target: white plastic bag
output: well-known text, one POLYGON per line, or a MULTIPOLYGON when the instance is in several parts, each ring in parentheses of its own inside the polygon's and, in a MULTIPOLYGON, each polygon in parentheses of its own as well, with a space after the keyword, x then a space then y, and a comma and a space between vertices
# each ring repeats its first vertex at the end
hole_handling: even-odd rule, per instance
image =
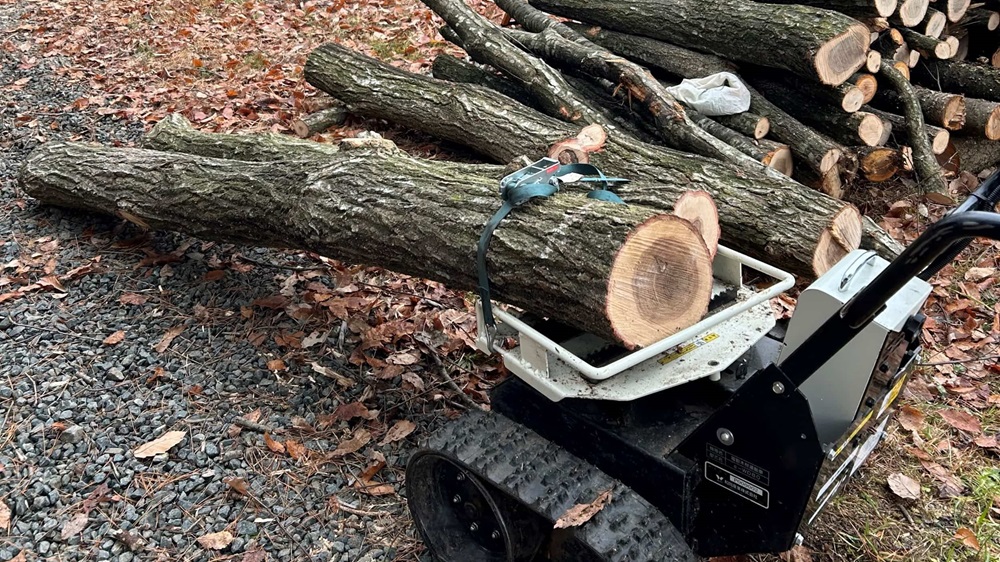
POLYGON ((668 92, 687 106, 707 116, 731 115, 747 111, 750 106, 750 92, 737 76, 728 72, 722 72, 696 79, 685 79, 679 85, 667 88, 668 92))

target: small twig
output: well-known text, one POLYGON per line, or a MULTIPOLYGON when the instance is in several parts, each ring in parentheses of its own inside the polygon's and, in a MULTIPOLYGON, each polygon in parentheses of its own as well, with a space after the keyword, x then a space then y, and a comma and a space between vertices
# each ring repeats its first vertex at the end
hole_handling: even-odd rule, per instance
POLYGON ((474 409, 481 409, 483 408, 463 391, 449 374, 447 369, 438 355, 431 349, 430 357, 438 366, 440 375, 444 380, 448 387, 457 393, 463 404, 474 409))
POLYGON ((917 363, 917 366, 923 367, 959 364, 970 363, 981 361, 988 361, 1000 359, 1000 355, 990 355, 992 356, 987 356, 975 358, 959 360, 954 360, 937 362, 917 363))
POLYGON ((275 432, 273 428, 267 425, 251 421, 241 417, 237 417, 233 422, 233 424, 249 430, 256 431, 263 433, 270 433, 275 432))
POLYGON ((297 266, 281 264, 276 264, 257 260, 240 255, 236 256, 236 259, 263 267, 301 272, 302 271, 324 270, 329 268, 325 265, 317 266, 297 266))
POLYGON ((906 507, 897 501, 896 504, 907 520, 911 526, 915 525, 915 522, 913 518, 906 507))

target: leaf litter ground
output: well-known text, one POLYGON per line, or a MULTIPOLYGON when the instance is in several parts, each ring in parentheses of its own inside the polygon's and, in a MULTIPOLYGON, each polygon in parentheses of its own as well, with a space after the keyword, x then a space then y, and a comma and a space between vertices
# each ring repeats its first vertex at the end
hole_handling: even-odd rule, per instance
MULTIPOLYGON (((178 355, 198 344, 197 331, 234 332, 259 351, 262 365, 279 384, 303 379, 329 386, 344 397, 336 407, 308 418, 289 414, 283 427, 267 425, 276 417, 248 407, 230 423, 226 438, 243 440, 253 470, 241 476, 226 475, 228 494, 249 505, 258 504, 276 482, 320 477, 332 471, 345 475, 345 491, 329 495, 323 520, 332 525, 357 525, 357 519, 374 520, 383 532, 367 539, 371 544, 396 548, 396 558, 412 559, 419 550, 398 495, 404 455, 395 454, 442 420, 457 415, 468 400, 485 403, 487 389, 503 375, 471 350, 474 322, 467 297, 435 284, 375 269, 337 264, 308 254, 286 253, 267 256, 297 269, 271 268, 234 247, 134 232, 117 224, 112 230, 94 228, 77 241, 94 255, 75 264, 58 264, 60 239, 47 237, 26 241, 20 256, 1 265, 0 300, 63 299, 79 278, 101 271, 104 255, 138 272, 167 280, 190 267, 193 256, 205 263, 196 282, 208 291, 233 291, 244 276, 255 275, 271 282, 237 307, 213 306, 211 301, 177 312, 162 291, 127 287, 114 299, 139 317, 170 311, 181 324, 168 326, 146 345, 158 354, 178 355), (438 363, 450 370, 462 396, 440 380, 438 363)), ((436 52, 457 52, 436 34, 440 23, 420 4, 410 0, 382 2, 153 1, 92 3, 68 0, 29 4, 0 45, 26 72, 55 60, 54 75, 82 93, 60 107, 22 107, 12 122, 39 143, 58 133, 60 122, 46 118, 53 112, 75 112, 94 122, 109 118, 148 126, 171 112, 180 112, 205 131, 287 131, 291 119, 310 109, 314 93, 302 79, 305 54, 330 39, 412 71, 426 71, 436 52)), ((1000 415, 1000 386, 996 381, 1000 351, 1000 289, 995 288, 998 245, 978 243, 935 279, 924 335, 927 357, 907 391, 905 409, 862 473, 830 507, 803 548, 781 556, 785 560, 988 560, 1000 553, 1000 450, 995 443, 1000 415)), ((881 190, 867 190, 860 204, 898 239, 909 241, 945 209, 913 202, 881 190)), ((408 150, 431 156, 450 153, 424 137, 367 122, 353 121, 313 138, 326 143, 375 127, 408 150)), ((155 365, 141 375, 142 385, 172 385, 199 415, 217 415, 214 394, 155 365)), ((92 335, 93 346, 128 346, 132 331, 127 328, 92 335)), ((171 478, 152 470, 135 478, 138 485, 155 492, 171 478)), ((4 191, 3 211, 14 217, 30 206, 4 191)), ((227 543, 226 530, 200 535, 206 550, 227 543)), ((31 75, 0 85, 11 93, 31 88, 31 75)), ((976 179, 965 176, 951 186, 958 192, 972 188, 976 179)), ((250 544, 242 559, 263 560, 264 551, 250 544)), ((500 14, 490 3, 479 1, 476 8, 497 20, 500 14)), ((81 518, 67 516, 66 525, 80 525, 81 518)), ((74 132, 69 139, 88 139, 86 132, 74 132)), ((123 501, 102 494, 96 500, 123 501)))

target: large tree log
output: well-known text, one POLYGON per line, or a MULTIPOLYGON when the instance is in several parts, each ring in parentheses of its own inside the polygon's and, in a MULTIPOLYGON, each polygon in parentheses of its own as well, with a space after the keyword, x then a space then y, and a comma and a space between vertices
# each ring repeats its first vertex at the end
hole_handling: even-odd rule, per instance
MULTIPOLYGON (((440 281, 458 290, 477 287, 475 256, 480 232, 497 207, 496 179, 466 173, 467 165, 414 159, 404 155, 353 151, 318 159, 256 163, 135 149, 103 148, 80 144, 51 142, 34 151, 22 169, 19 179, 27 192, 46 203, 116 214, 151 228, 177 230, 213 240, 311 250, 336 259, 381 266, 397 271, 440 281)), ((633 347, 648 345, 698 320, 707 309, 711 284, 710 253, 695 228, 685 220, 637 206, 603 203, 572 194, 563 194, 521 207, 497 229, 487 257, 496 298, 633 347)))
POLYGON ((801 4, 833 10, 856 17, 888 17, 896 11, 897 5, 897 0, 762 0, 767 3, 794 4, 801 4))
POLYGON ((1000 104, 991 101, 974 98, 964 98, 966 106, 966 122, 962 132, 972 135, 983 136, 990 140, 1000 140, 1000 104))
MULTIPOLYGON (((618 54, 681 78, 698 78, 719 72, 736 72, 732 63, 716 56, 693 51, 657 40, 610 31, 594 26, 575 26, 583 31, 585 36, 618 54)), ((812 168, 818 176, 825 176, 844 161, 842 167, 849 170, 853 167, 846 149, 831 139, 814 131, 771 102, 750 86, 751 96, 751 111, 769 120, 771 137, 789 146, 800 162, 812 168)))
MULTIPOLYGON (((925 88, 914 86, 913 90, 919 101, 925 122, 954 131, 962 130, 966 121, 966 102, 964 97, 960 95, 941 92, 925 88)), ((882 89, 877 92, 872 106, 897 114, 904 112, 905 107, 897 92, 891 89, 882 89)))
POLYGON ((987 100, 1000 102, 1000 68, 955 60, 946 61, 929 61, 914 68, 912 74, 912 80, 926 87, 987 100))
POLYGON ((1000 164, 1000 142, 978 137, 959 137, 954 139, 954 145, 960 156, 962 168, 974 173, 978 173, 987 168, 993 167, 1000 164))
POLYGON ((531 0, 532 4, 546 11, 624 32, 642 35, 714 53, 735 60, 786 69, 827 84, 836 85, 842 83, 866 63, 870 39, 868 30, 864 25, 840 13, 801 5, 769 5, 739 0, 652 0, 621 2, 610 0, 531 0))
MULTIPOLYGON (((605 149, 592 155, 592 162, 610 173, 635 180, 619 189, 626 200, 666 211, 683 192, 694 189, 706 190, 716 198, 725 244, 798 274, 819 275, 860 242, 860 213, 852 206, 808 190, 776 172, 766 172, 766 168, 744 169, 706 158, 646 144, 621 135, 610 134, 605 149)), ((486 88, 440 81, 424 76, 407 73, 341 47, 327 43, 311 52, 304 72, 309 83, 345 102, 351 114, 381 118, 470 147, 502 164, 524 155, 535 157, 546 153, 552 144, 576 135, 578 130, 565 123, 552 119, 486 88)))

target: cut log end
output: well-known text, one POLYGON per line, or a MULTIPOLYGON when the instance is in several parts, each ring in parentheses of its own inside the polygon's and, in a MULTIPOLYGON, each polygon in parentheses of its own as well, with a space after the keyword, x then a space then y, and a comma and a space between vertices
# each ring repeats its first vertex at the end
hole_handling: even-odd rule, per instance
POLYGON ((819 169, 824 174, 834 169, 838 164, 843 156, 842 150, 834 148, 827 151, 823 156, 820 162, 819 169))
POLYGON ((767 136, 770 131, 770 120, 766 117, 761 117, 758 122, 755 128, 754 133, 754 138, 759 140, 767 136))
POLYGON ((881 118, 873 114, 865 114, 862 118, 858 128, 858 134, 860 139, 868 146, 875 146, 879 145, 884 135, 885 129, 885 124, 881 118))
POLYGON ((897 61, 893 65, 900 74, 908 81, 910 81, 910 68, 909 64, 905 62, 897 61))
POLYGON ((874 75, 863 73, 865 74, 857 74, 852 77, 853 82, 856 87, 861 90, 864 96, 863 103, 869 103, 875 96, 878 90, 878 82, 874 75))
POLYGON ((875 0, 874 5, 875 9, 880 17, 887 18, 894 13, 898 5, 898 0, 875 0))
POLYGON ((872 50, 868 53, 865 67, 869 72, 874 73, 878 71, 881 65, 882 55, 878 50, 872 50))
POLYGON ((794 162, 792 152, 788 146, 784 145, 777 145, 770 150, 762 163, 784 175, 791 177, 794 171, 794 162))
POLYGON ((936 129, 931 134, 931 146, 933 154, 938 155, 943 154, 949 145, 950 139, 950 133, 944 129, 936 129))
POLYGON ((904 0, 900 5, 898 14, 903 25, 907 27, 913 27, 922 22, 926 15, 929 4, 929 0, 904 0))
POLYGON ((817 276, 821 276, 834 266, 844 257, 852 251, 860 247, 862 232, 862 217, 859 211, 854 206, 847 205, 834 218, 833 223, 821 234, 813 260, 813 267, 817 276))
POLYGON ((947 0, 947 8, 946 13, 948 20, 953 23, 959 22, 968 10, 971 4, 971 0, 947 0))
POLYGON ((708 249, 699 232, 689 221, 676 216, 658 215, 647 220, 632 231, 615 258, 611 271, 606 300, 606 314, 617 339, 630 349, 648 346, 698 322, 707 311, 712 285, 712 260, 708 249))
POLYGON ((991 11, 988 18, 987 24, 987 28, 989 31, 993 31, 1000 27, 1000 13, 995 11, 991 11))
POLYGON ((698 230, 712 257, 716 255, 721 234, 717 207, 711 195, 703 191, 688 191, 681 195, 674 204, 673 214, 687 220, 698 230))
POLYGON ((966 118, 966 105, 964 96, 956 95, 947 100, 942 113, 943 121, 942 125, 947 129, 955 131, 961 130, 964 127, 966 118))
POLYGON ((860 156, 859 168, 866 179, 873 182, 881 182, 886 181, 894 177, 902 169, 902 157, 899 151, 891 148, 883 147, 877 147, 860 156))
POLYGON ((843 97, 841 105, 843 110, 849 113, 853 113, 859 110, 865 103, 865 93, 859 88, 855 86, 852 86, 843 97))
POLYGON ((984 133, 987 139, 995 141, 1000 139, 1000 106, 996 106, 987 118, 984 133))
POLYGON ((855 72, 867 63, 867 54, 869 50, 869 32, 865 26, 859 23, 850 27, 843 33, 835 37, 820 47, 815 55, 814 64, 820 81, 829 85, 838 85, 843 83, 855 72))
POLYGON ((957 51, 958 47, 958 40, 953 37, 948 37, 947 39, 940 42, 935 46, 933 53, 935 58, 942 60, 950 59, 957 51), (954 45, 953 43, 949 40, 954 40, 954 45))
POLYGON ((947 22, 947 18, 944 13, 937 11, 933 11, 927 16, 924 34, 930 37, 939 38, 946 28, 947 22))
POLYGON ((917 65, 921 57, 920 51, 914 49, 914 50, 909 51, 907 59, 907 63, 910 68, 915 68, 917 65))

